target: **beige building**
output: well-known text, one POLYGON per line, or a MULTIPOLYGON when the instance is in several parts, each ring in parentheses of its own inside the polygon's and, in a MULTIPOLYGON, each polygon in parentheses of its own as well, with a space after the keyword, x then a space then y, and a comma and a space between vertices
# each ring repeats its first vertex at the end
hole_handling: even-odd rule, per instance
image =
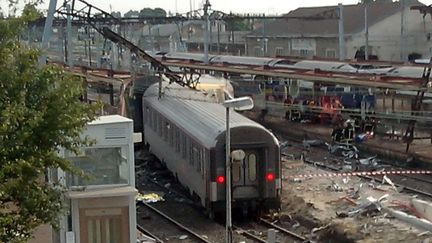
MULTIPOLYGON (((288 19, 263 22, 261 27, 246 36, 247 55, 254 56, 294 56, 332 58, 339 58, 339 31, 338 26, 339 6, 334 6, 299 8, 287 14, 288 19), (322 19, 316 21, 317 17, 322 19)), ((401 46, 402 48, 402 59, 407 61, 410 54, 418 53, 425 57, 430 57, 432 44, 430 39, 432 31, 431 18, 424 18, 418 11, 410 10, 411 6, 424 5, 415 0, 404 0, 403 8, 398 2, 385 2, 371 3, 368 8, 369 44, 369 55, 371 59, 399 61, 401 57, 401 46), (403 28, 401 24, 403 10, 403 28), (401 39, 401 28, 403 33, 401 39)), ((344 21, 346 59, 364 58, 365 34, 365 22, 364 5, 343 5, 344 21)))

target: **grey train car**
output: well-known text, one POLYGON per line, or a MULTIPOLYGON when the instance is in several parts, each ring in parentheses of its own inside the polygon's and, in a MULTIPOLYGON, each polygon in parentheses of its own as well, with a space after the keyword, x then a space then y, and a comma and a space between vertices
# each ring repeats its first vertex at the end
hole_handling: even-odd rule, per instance
MULTIPOLYGON (((170 84, 163 82, 162 98, 158 98, 158 84, 149 87, 144 94, 143 100, 144 141, 149 147, 150 151, 162 161, 178 180, 181 184, 188 188, 191 194, 198 198, 202 205, 211 216, 225 210, 225 175, 225 106, 215 102, 208 92, 194 91, 174 83, 170 84)), ((275 136, 261 125, 233 111, 230 117, 231 145, 232 150, 242 149, 246 155, 242 161, 233 161, 232 170, 232 190, 233 208, 241 208, 245 211, 251 212, 256 210, 277 209, 280 203, 281 179, 279 143, 275 136)))

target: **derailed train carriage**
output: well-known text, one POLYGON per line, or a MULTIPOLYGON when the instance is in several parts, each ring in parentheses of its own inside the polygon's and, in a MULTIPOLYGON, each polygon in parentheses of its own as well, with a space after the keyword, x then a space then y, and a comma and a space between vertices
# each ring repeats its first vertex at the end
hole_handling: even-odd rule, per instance
MULTIPOLYGON (((218 93, 213 90, 204 92, 191 90, 174 83, 170 84, 163 82, 162 89, 162 96, 159 97, 158 84, 150 86, 144 94, 143 103, 144 142, 148 145, 152 153, 156 155, 182 184, 189 189, 191 193, 199 199, 202 205, 211 213, 221 212, 225 210, 225 184, 226 180, 225 169, 225 107, 214 101, 218 93)), ((231 143, 231 150, 243 150, 246 155, 242 161, 233 161, 232 168, 232 190, 233 208, 241 208, 248 211, 254 211, 258 209, 274 209, 279 207, 281 186, 280 159, 279 143, 272 133, 257 123, 233 111, 230 121, 231 143)), ((205 76, 201 80, 212 79, 218 82, 223 79, 205 76)))

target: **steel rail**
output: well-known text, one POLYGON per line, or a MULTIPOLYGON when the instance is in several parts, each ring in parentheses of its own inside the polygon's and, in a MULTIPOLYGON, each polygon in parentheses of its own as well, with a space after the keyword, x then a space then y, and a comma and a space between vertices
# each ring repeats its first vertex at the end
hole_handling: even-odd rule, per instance
POLYGON ((403 174, 401 175, 391 175, 394 176, 399 176, 414 180, 430 184, 432 185, 432 180, 427 179, 408 175, 403 174))
POLYGON ((259 237, 254 235, 243 229, 237 226, 233 225, 233 227, 237 232, 238 234, 243 235, 254 240, 258 242, 265 243, 267 243, 267 241, 259 237))
POLYGON ((259 221, 282 232, 298 240, 304 241, 308 240, 306 238, 296 233, 281 227, 262 218, 260 218, 259 221))
POLYGON ((200 235, 194 232, 182 224, 178 222, 162 212, 148 204, 149 203, 141 202, 141 204, 150 209, 154 212, 160 215, 169 221, 177 226, 190 234, 202 242, 208 243, 212 243, 213 242, 209 241, 200 235))
POLYGON ((138 231, 139 231, 145 235, 146 235, 150 237, 156 241, 156 243, 163 243, 165 242, 153 234, 143 227, 137 224, 137 227, 138 231))

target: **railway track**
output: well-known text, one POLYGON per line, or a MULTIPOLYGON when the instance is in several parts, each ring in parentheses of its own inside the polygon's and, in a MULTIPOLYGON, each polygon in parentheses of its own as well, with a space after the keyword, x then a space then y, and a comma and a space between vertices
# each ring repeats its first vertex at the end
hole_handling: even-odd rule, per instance
MULTIPOLYGON (((394 184, 400 189, 409 192, 432 198, 432 180, 430 176, 422 175, 416 175, 399 174, 395 175, 388 175, 387 177, 391 179, 394 184)), ((334 162, 330 165, 326 163, 315 161, 305 159, 305 163, 316 166, 329 171, 340 172, 342 171, 342 166, 344 162, 342 157, 331 154, 325 149, 318 147, 313 148, 324 151, 322 152, 328 153, 328 157, 332 159, 333 161, 337 160, 336 165, 334 162)), ((385 161, 381 161, 382 165, 389 166, 393 170, 414 170, 411 168, 406 168, 395 166, 390 163, 385 161)), ((381 180, 384 178, 378 175, 374 176, 366 175, 359 175, 359 177, 370 180, 381 180)), ((297 140, 290 146, 297 148, 303 149, 303 145, 297 140)), ((390 169, 385 171, 391 171, 390 169)))
POLYGON ((145 228, 144 227, 137 224, 137 230, 142 233, 142 234, 151 238, 157 243, 164 243, 164 241, 150 232, 145 228))
POLYGON ((260 222, 277 230, 280 232, 284 233, 284 234, 289 236, 296 240, 301 240, 302 242, 306 241, 306 238, 294 232, 279 226, 266 220, 262 218, 259 218, 260 222))
MULTIPOLYGON (((278 234, 278 240, 275 242, 297 242, 295 241, 307 242, 306 238, 290 230, 284 228, 266 220, 260 217, 258 223, 263 226, 265 226, 265 230, 266 232, 270 229, 275 229, 278 234)), ((261 237, 249 232, 249 231, 238 226, 234 226, 234 228, 237 232, 237 233, 242 235, 256 242, 259 242, 264 243, 268 242, 266 238, 261 237)))
MULTIPOLYGON (((141 202, 143 203, 139 204, 141 206, 149 210, 153 213, 156 214, 176 227, 181 231, 184 232, 192 238, 197 242, 212 243, 212 241, 210 241, 205 237, 202 236, 184 225, 170 217, 164 213, 152 206, 147 203, 141 202)), ((150 234, 149 236, 153 238, 157 239, 161 242, 164 242, 154 234, 153 234, 149 232, 150 234)), ((140 229, 146 232, 148 232, 141 224, 140 229)))

